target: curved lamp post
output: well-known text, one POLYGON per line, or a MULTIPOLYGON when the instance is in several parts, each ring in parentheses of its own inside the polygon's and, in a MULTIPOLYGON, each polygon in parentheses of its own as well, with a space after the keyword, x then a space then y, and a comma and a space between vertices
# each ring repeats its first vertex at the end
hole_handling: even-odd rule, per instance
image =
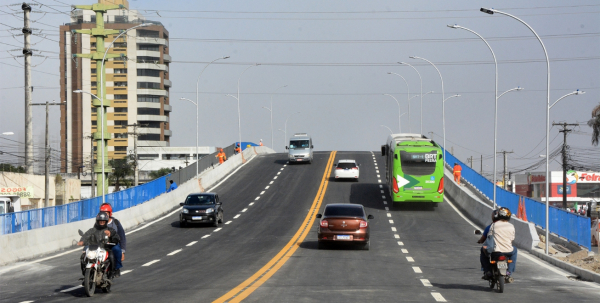
POLYGON ((399 101, 392 95, 390 94, 383 94, 383 95, 392 97, 396 102, 398 106, 398 119, 399 133, 401 133, 401 113, 399 101))
POLYGON ((393 134, 392 130, 387 126, 383 125, 380 125, 380 127, 384 127, 388 129, 390 132, 390 134, 393 134))
POLYGON ((272 105, 273 95, 278 89, 283 88, 289 86, 287 85, 283 85, 274 90, 271 96, 270 108, 265 107, 261 107, 263 108, 270 111, 270 115, 271 131, 271 147, 274 148, 273 129, 273 116, 272 105))
POLYGON ((420 107, 420 131, 421 135, 423 134, 422 125, 423 113, 422 104, 422 100, 423 94, 422 89, 423 87, 422 78, 420 74, 417 69, 413 66, 405 62, 398 62, 399 64, 404 65, 410 66, 412 68, 416 71, 420 79, 420 94, 421 98, 420 107))
POLYGON ((237 97, 238 98, 234 97, 237 101, 238 113, 238 123, 239 139, 240 149, 242 150, 243 148, 241 144, 242 143, 241 138, 241 121, 239 96, 240 86, 240 80, 243 74, 249 69, 256 66, 257 66, 261 65, 257 63, 254 65, 248 66, 247 68, 243 70, 243 71, 240 75, 237 82, 238 82, 237 87, 237 97))
POLYGON ((411 124, 410 119, 410 104, 409 99, 410 101, 409 94, 409 87, 408 83, 404 77, 399 74, 392 72, 388 72, 388 74, 390 74, 398 76, 402 78, 407 86, 407 93, 408 111, 409 131, 410 132, 412 132, 411 124))
POLYGON ((199 155, 198 151, 199 147, 198 146, 199 126, 199 116, 198 101, 195 102, 187 98, 183 98, 183 97, 179 99, 181 100, 185 100, 190 102, 196 106, 196 178, 198 178, 199 172, 198 164, 199 160, 199 155))

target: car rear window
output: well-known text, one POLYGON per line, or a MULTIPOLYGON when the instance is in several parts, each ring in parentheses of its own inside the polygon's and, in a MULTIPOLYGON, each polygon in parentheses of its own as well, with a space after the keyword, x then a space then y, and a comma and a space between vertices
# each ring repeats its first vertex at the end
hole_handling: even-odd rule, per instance
POLYGON ((343 216, 360 217, 364 217, 364 212, 362 208, 362 207, 353 206, 335 205, 333 206, 327 206, 325 210, 324 216, 343 216))
POLYGON ((349 168, 350 169, 356 167, 356 164, 354 163, 338 163, 337 167, 343 169, 349 168))
POLYGON ((192 195, 188 196, 185 202, 186 205, 201 205, 214 204, 214 196, 210 195, 192 195))

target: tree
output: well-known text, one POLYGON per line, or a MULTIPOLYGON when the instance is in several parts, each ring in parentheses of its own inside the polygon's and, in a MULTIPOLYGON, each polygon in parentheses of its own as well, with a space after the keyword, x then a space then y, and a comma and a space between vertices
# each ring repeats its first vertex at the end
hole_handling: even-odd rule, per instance
POLYGON ((600 105, 599 103, 592 111, 592 119, 588 121, 588 125, 592 128, 593 132, 592 137, 592 145, 597 146, 599 142, 600 138, 600 105))
POLYGON ((10 172, 21 173, 25 173, 25 168, 21 166, 16 167, 10 164, 3 163, 5 164, 0 164, 0 171, 10 172))
POLYGON ((114 159, 109 161, 109 165, 113 167, 113 172, 109 176, 109 184, 114 184, 114 188, 113 192, 116 192, 120 190, 121 185, 126 187, 130 187, 133 181, 127 177, 133 176, 134 171, 132 163, 128 162, 127 159, 114 159))
POLYGON ((169 168, 161 168, 161 169, 154 171, 150 172, 149 176, 150 176, 151 179, 156 179, 169 174, 170 172, 171 174, 171 169, 169 168))

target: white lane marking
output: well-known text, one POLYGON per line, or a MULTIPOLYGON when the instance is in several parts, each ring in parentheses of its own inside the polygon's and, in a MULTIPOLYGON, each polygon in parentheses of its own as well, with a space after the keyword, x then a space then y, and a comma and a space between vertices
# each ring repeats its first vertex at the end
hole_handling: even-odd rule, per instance
POLYGON ((439 293, 435 292, 433 292, 431 293, 434 298, 437 302, 447 302, 443 296, 439 293))
POLYGON ((383 185, 379 185, 380 188, 383 188, 383 185))
POLYGON ((377 175, 377 178, 380 178, 380 175, 377 175))
POLYGON ((411 257, 406 257, 407 261, 410 262, 414 262, 414 259, 411 257))
POLYGON ((123 275, 131 272, 134 270, 126 270, 124 271, 123 271, 119 274, 123 275))
POLYGON ((261 191, 260 195, 263 195, 265 192, 266 191, 261 191))
POLYGON ((404 245, 403 242, 399 241, 397 242, 399 246, 403 246, 404 245))
POLYGON ((281 172, 278 172, 277 175, 280 175, 281 172))
POLYGON ((260 197, 256 197, 255 199, 256 200, 254 201, 259 200, 260 197))
POLYGON ((385 193, 384 190, 380 190, 380 193, 384 194, 385 193))
MULTIPOLYGON (((59 292, 66 293, 64 292, 69 292, 76 289, 84 287, 82 285, 78 285, 78 286, 73 287, 66 289, 65 289, 59 292)), ((33 301, 24 301, 22 302, 21 303, 31 302, 35 302, 33 301)))
POLYGON ((240 215, 241 214, 238 214, 232 218, 237 219, 240 215))
POLYGON ((427 287, 432 287, 432 285, 428 279, 420 279, 420 280, 426 288, 427 287))
POLYGON ((225 224, 227 225, 233 222, 231 221, 227 221, 225 224))
POLYGON ((407 249, 401 249, 402 253, 406 253, 404 254, 408 253, 408 250, 407 249))
POLYGON ((382 180, 378 179, 378 183, 381 183, 381 181, 382 180))
POLYGON ((252 202, 248 204, 250 205, 248 206, 252 206, 254 203, 254 202, 252 202))
POLYGON ((210 234, 206 235, 204 235, 204 236, 200 238, 202 239, 206 239, 204 238, 210 237, 210 234))
POLYGON ((378 166, 376 166, 375 167, 378 171, 378 166))
POLYGON ((412 269, 413 269, 415 273, 422 273, 422 270, 418 267, 412 267, 412 269))
POLYGON ((382 201, 384 202, 382 203, 387 205, 387 201, 382 201))
POLYGON ((171 256, 176 254, 182 251, 182 249, 177 249, 179 250, 176 250, 168 254, 167 255, 167 256, 171 256))
POLYGON ((185 246, 191 246, 197 243, 199 241, 194 241, 192 242, 191 242, 185 246))
MULTIPOLYGON (((526 258, 532 262, 553 272, 564 277, 569 277, 573 275, 571 273, 567 272, 548 264, 536 257, 531 255, 526 251, 520 251, 520 255, 526 258)), ((444 196, 444 199, 461 217, 471 225, 477 229, 482 229, 467 218, 444 196)), ((585 284, 594 288, 600 289, 600 286, 595 283, 591 283, 586 281, 579 281, 585 284)))
POLYGON ((276 176, 272 179, 277 179, 277 176, 276 176))
POLYGON ((266 186, 265 188, 266 189, 264 190, 269 189, 270 186, 266 186))
POLYGON ((395 232, 397 231, 395 227, 391 227, 391 230, 395 232))
POLYGON ((379 174, 379 170, 376 170, 376 173, 379 174))
POLYGON ((247 210, 247 208, 246 208, 241 211, 242 212, 246 212, 247 210))
POLYGON ((382 199, 385 199, 385 196, 382 196, 382 199))
POLYGON ((394 234, 394 238, 398 239, 401 237, 397 234, 394 234))
POLYGON ((387 213, 387 217, 391 217, 391 213, 387 213))
POLYGON ((288 164, 284 164, 283 167, 286 167, 287 165, 288 164))
POLYGON ((393 220, 389 220, 390 225, 391 224, 394 224, 394 221, 393 220))
POLYGON ((273 184, 274 182, 275 181, 270 181, 269 185, 270 184, 273 184))
POLYGON ((282 168, 279 170, 283 170, 285 168, 282 168))
POLYGON ((389 207, 386 206, 385 209, 387 211, 389 211, 389 207))
POLYGON ((160 259, 156 259, 158 260, 154 260, 144 264, 141 266, 147 267, 145 266, 149 266, 160 261, 160 259))
POLYGON ((221 230, 223 228, 215 228, 217 229, 213 230, 213 232, 217 232, 221 230))

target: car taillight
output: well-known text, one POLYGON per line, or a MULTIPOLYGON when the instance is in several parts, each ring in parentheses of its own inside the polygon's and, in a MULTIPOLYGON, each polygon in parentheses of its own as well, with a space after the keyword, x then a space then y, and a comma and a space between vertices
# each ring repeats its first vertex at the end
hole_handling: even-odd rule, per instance
POLYGON ((393 191, 394 193, 398 193, 399 191, 398 185, 397 181, 395 177, 393 177, 393 191))
POLYGON ((503 261, 506 260, 506 257, 503 255, 499 256, 498 259, 499 261, 503 261))
POLYGON ((326 228, 328 227, 328 221, 326 220, 322 220, 320 224, 321 227, 326 228))
POLYGON ((368 222, 363 220, 364 221, 360 221, 360 228, 367 228, 368 226, 368 222))
POLYGON ((358 167, 353 167, 352 170, 358 170, 358 167))
POLYGON ((444 189, 444 180, 443 176, 440 180, 439 187, 438 185, 438 190, 437 190, 439 194, 443 193, 444 189))
POLYGON ((342 170, 345 168, 337 167, 336 170, 342 170))

